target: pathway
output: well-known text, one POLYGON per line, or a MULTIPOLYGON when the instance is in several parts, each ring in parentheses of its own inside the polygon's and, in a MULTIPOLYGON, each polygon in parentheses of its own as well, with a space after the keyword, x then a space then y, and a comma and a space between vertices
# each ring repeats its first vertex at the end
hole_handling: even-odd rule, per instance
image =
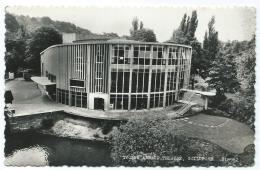
MULTIPOLYGON (((179 128, 179 134, 191 137, 204 139, 212 142, 231 152, 236 153, 242 153, 245 147, 249 145, 254 143, 254 132, 246 125, 234 120, 222 117, 201 114, 195 116, 177 119, 173 120, 179 128)), ((13 80, 6 83, 6 89, 11 89, 14 97, 13 106, 16 111, 15 116, 27 115, 60 110, 68 113, 86 117, 89 117, 103 119, 126 119, 136 114, 151 114, 158 111, 150 111, 119 112, 113 111, 114 112, 94 111, 90 110, 76 107, 72 107, 54 102, 49 100, 49 98, 41 95, 40 91, 36 87, 36 85, 31 82, 20 80, 13 80)))

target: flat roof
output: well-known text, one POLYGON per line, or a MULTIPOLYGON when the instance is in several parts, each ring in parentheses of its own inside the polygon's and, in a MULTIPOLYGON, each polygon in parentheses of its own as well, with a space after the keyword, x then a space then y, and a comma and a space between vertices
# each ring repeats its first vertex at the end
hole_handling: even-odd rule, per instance
POLYGON ((212 92, 204 91, 197 90, 185 89, 181 89, 182 91, 193 92, 197 94, 199 94, 205 96, 215 96, 216 94, 216 92, 212 92))
POLYGON ((112 39, 108 40, 100 40, 86 41, 82 42, 66 43, 61 44, 53 45, 47 48, 40 53, 41 54, 45 52, 47 50, 55 47, 59 47, 71 45, 76 45, 93 44, 130 44, 137 45, 135 44, 146 45, 162 45, 173 46, 190 48, 191 49, 192 47, 188 45, 178 44, 176 44, 168 42, 163 43, 157 42, 145 42, 132 40, 122 39, 112 39))
POLYGON ((34 76, 36 77, 31 77, 31 80, 38 84, 45 86, 49 85, 53 85, 57 84, 52 82, 46 77, 38 77, 34 76))

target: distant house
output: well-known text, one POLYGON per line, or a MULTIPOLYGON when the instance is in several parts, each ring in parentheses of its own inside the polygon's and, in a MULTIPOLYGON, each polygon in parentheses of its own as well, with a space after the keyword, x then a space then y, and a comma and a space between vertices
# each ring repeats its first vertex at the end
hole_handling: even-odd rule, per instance
POLYGON ((79 39, 76 34, 67 34, 64 39, 64 44, 56 45, 50 47, 44 50, 41 54, 41 73, 42 77, 48 77, 49 83, 44 80, 44 86, 50 85, 52 90, 47 93, 57 102, 74 107, 80 107, 90 109, 115 110, 134 110, 163 108, 171 106, 178 100, 180 89, 188 87, 190 74, 191 60, 191 54, 192 50, 190 46, 181 45, 169 43, 151 43, 120 39, 98 38, 79 39))

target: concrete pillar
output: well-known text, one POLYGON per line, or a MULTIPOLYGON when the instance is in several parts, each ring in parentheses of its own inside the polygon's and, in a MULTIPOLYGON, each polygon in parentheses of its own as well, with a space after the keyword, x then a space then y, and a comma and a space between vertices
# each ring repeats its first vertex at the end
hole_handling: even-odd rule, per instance
POLYGON ((205 98, 205 102, 204 109, 207 110, 208 108, 208 96, 204 96, 205 98))
POLYGON ((133 65, 134 48, 133 44, 132 46, 131 44, 130 57, 130 70, 129 81, 130 85, 129 83, 129 87, 128 100, 129 98, 128 103, 128 110, 131 110, 131 95, 132 83, 132 79, 133 65))
POLYGON ((150 54, 150 58, 149 71, 149 75, 148 90, 148 94, 147 105, 147 109, 150 109, 150 101, 151 87, 152 72, 152 66, 153 52, 153 45, 151 45, 150 54))
POLYGON ((181 51, 182 53, 181 48, 182 47, 178 47, 178 49, 177 54, 178 52, 177 59, 177 66, 176 64, 177 70, 177 74, 176 83, 175 96, 175 100, 179 99, 178 98, 178 94, 179 86, 178 87, 179 82, 180 70, 180 60, 182 56, 181 55, 181 51))
POLYGON ((108 97, 107 101, 108 99, 108 104, 106 106, 107 108, 105 109, 110 110, 110 96, 111 82, 111 62, 113 53, 112 49, 112 45, 110 43, 109 47, 109 51, 108 60, 109 61, 108 68, 108 83, 107 87, 108 97))
POLYGON ((164 68, 165 72, 164 87, 164 91, 163 102, 163 106, 165 109, 166 103, 166 95, 167 87, 168 73, 168 65, 169 51, 169 47, 165 46, 167 47, 166 52, 164 52, 164 59, 166 59, 165 70, 164 68))

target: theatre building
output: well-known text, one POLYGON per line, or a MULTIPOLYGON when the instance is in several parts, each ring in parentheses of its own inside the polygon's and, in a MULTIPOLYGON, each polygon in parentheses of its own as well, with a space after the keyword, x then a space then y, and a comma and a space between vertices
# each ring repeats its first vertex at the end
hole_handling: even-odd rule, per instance
POLYGON ((150 109, 170 107, 178 100, 180 89, 187 88, 189 84, 192 50, 190 46, 181 45, 169 43, 150 43, 118 39, 112 39, 108 40, 98 40, 78 41, 52 46, 44 50, 41 54, 41 76, 46 79, 46 85, 45 89, 48 95, 54 100, 59 103, 73 107, 80 107, 90 109, 113 110, 133 110, 150 109))

